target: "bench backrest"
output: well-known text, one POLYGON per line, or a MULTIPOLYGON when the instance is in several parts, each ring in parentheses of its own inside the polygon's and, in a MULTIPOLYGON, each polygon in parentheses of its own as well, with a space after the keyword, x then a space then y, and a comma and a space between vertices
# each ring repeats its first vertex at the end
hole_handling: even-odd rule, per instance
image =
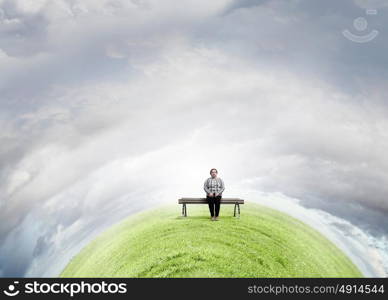
MULTIPOLYGON (((208 203, 207 200, 207 198, 181 198, 179 199, 178 200, 178 204, 199 204, 208 203)), ((244 204, 244 200, 239 198, 221 198, 221 203, 226 204, 236 204, 236 203, 240 204, 244 204)))

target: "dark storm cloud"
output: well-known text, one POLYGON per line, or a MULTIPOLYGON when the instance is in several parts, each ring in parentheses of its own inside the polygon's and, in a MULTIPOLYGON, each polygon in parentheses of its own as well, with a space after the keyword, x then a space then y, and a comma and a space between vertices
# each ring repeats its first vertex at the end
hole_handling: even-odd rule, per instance
POLYGON ((284 65, 299 72, 305 72, 311 76, 318 76, 341 88, 349 94, 356 95, 375 85, 381 84, 387 76, 388 59, 386 55, 388 48, 388 40, 385 34, 387 7, 379 7, 377 15, 366 15, 366 10, 355 5, 353 1, 321 1, 317 0, 293 1, 276 1, 234 2, 233 10, 228 10, 228 14, 205 23, 199 34, 208 32, 209 43, 223 46, 236 54, 251 55, 254 63, 255 58, 264 58, 274 65, 284 65), (374 29, 380 30, 380 35, 371 42, 364 44, 357 44, 345 38, 342 33, 343 29, 348 29, 355 34, 363 35, 374 29), (365 32, 358 33, 353 26, 353 21, 358 17, 366 17, 369 26, 365 32), (206 31, 204 27, 209 27, 209 22, 211 30, 206 31))
POLYGON ((18 8, 16 2, 11 0, 7 0, 2 2, 0 13, 0 20, 1 24, 0 29, 0 48, 10 56, 15 57, 26 57, 33 56, 42 51, 46 50, 47 42, 47 31, 48 21, 43 14, 37 13, 32 14, 23 12, 18 8))
POLYGON ((234 1, 232 2, 223 10, 222 15, 224 16, 232 12, 241 8, 249 8, 257 6, 259 6, 268 2, 270 1, 268 0, 237 0, 239 1, 234 1))

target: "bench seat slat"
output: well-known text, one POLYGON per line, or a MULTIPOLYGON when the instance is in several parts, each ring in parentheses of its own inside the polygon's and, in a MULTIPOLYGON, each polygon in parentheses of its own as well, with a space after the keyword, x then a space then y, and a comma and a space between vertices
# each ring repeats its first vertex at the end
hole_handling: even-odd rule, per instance
MULTIPOLYGON (((177 200, 179 204, 200 204, 207 203, 207 198, 181 198, 177 200)), ((244 204, 244 200, 239 198, 221 198, 221 203, 224 204, 236 204, 236 203, 240 204, 244 204)))

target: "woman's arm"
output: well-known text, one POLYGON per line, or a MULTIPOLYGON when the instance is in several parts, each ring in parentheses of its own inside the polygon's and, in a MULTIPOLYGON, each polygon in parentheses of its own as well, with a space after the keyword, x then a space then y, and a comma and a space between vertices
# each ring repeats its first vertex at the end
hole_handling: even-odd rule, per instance
POLYGON ((206 179, 204 183, 204 189, 207 194, 210 194, 211 192, 207 185, 208 179, 206 179))
POLYGON ((220 195, 225 189, 224 183, 222 179, 220 178, 219 177, 221 185, 221 189, 219 190, 218 195, 220 195))

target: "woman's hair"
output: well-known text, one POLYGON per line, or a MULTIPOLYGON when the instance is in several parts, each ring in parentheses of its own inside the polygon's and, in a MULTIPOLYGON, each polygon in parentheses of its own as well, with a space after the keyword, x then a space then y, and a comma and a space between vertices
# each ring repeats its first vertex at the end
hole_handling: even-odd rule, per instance
POLYGON ((209 173, 211 174, 212 170, 215 170, 217 174, 218 174, 218 173, 217 169, 213 168, 212 168, 209 173))

